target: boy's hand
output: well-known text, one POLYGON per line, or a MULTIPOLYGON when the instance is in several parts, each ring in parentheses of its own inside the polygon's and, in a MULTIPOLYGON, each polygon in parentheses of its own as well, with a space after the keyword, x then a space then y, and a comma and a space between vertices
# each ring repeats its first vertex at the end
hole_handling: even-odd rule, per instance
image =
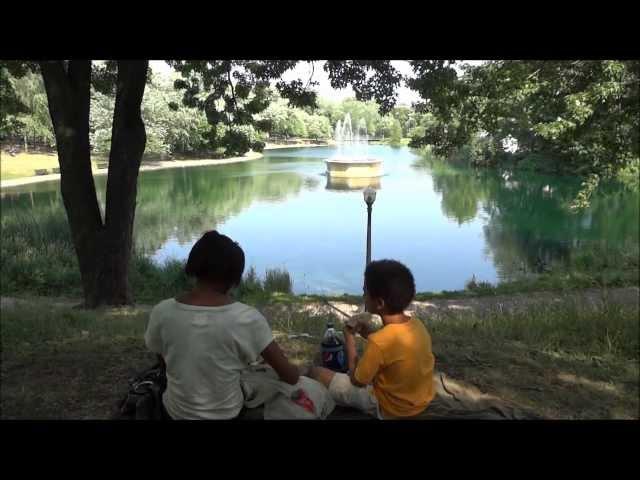
POLYGON ((369 325, 371 321, 371 314, 367 313, 363 313, 352 316, 345 325, 345 329, 349 327, 353 334, 359 334, 366 339, 371 332, 371 329, 369 325))
POLYGON ((356 335, 354 334, 358 332, 354 326, 347 323, 344 325, 343 332, 345 336, 350 335, 356 335))
POLYGON ((361 323, 359 323, 356 328, 355 331, 362 337, 366 339, 371 332, 367 324, 361 323))

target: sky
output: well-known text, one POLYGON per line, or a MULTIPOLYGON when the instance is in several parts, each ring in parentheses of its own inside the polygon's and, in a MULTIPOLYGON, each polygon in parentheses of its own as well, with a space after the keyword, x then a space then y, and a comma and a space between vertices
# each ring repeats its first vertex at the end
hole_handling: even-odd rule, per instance
MULTIPOLYGON (((316 61, 313 66, 308 62, 301 62, 293 69, 282 76, 283 80, 289 81, 299 78, 303 80, 308 80, 313 70, 313 80, 320 83, 315 87, 319 97, 326 98, 339 101, 346 98, 355 96, 353 91, 350 87, 338 90, 331 87, 327 73, 323 69, 324 61, 316 61)), ((398 105, 403 105, 410 106, 411 104, 420 100, 419 94, 403 85, 402 84, 398 90, 398 105)), ((150 65, 154 72, 167 75, 172 71, 171 67, 163 61, 159 60, 151 60, 150 65)), ((408 61, 404 60, 392 60, 392 64, 400 73, 411 76, 412 71, 408 61)), ((474 60, 472 61, 461 61, 470 64, 479 64, 483 61, 474 60)))

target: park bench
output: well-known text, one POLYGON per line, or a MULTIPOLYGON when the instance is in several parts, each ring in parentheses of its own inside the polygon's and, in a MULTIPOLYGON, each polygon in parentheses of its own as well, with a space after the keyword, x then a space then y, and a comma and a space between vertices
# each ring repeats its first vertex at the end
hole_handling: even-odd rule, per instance
POLYGON ((98 163, 97 164, 97 168, 100 169, 107 169, 108 167, 108 162, 100 162, 98 163))
POLYGON ((35 175, 39 176, 44 175, 46 175, 50 172, 46 169, 34 169, 35 175))
POLYGON ((60 173, 60 168, 53 168, 53 173, 58 174, 60 173))

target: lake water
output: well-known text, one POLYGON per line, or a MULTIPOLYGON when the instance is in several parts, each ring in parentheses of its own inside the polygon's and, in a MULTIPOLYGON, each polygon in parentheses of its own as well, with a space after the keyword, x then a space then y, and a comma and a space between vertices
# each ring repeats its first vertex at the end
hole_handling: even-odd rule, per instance
MULTIPOLYGON (((367 155, 383 159, 385 175, 373 183, 378 192, 372 215, 372 259, 391 258, 402 261, 413 270, 418 291, 460 290, 471 277, 494 283, 537 271, 541 266, 571 262, 577 253, 594 245, 620 249, 639 242, 639 193, 605 185, 596 194, 589 209, 573 215, 567 206, 581 185, 576 178, 455 167, 423 159, 411 149, 371 145, 367 155)), ((336 153, 333 147, 268 150, 262 159, 244 163, 146 172, 140 173, 135 227, 136 245, 159 263, 172 258, 185 260, 193 243, 205 230, 216 229, 238 241, 246 253, 247 267, 253 266, 261 277, 267 268, 286 268, 292 275, 295 293, 361 293, 366 251, 366 207, 361 193, 366 183, 335 183, 325 176, 325 159, 336 153)), ((57 181, 3 191, 2 215, 22 215, 31 209, 52 209, 64 216, 57 181)), ((95 177, 99 196, 104 197, 106 177, 95 177)))

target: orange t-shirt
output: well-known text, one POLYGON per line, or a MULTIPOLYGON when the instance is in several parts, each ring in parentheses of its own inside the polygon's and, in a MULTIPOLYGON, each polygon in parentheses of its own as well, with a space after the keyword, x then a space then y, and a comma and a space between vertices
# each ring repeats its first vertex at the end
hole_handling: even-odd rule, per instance
POLYGON ((435 396, 435 391, 432 379, 435 361, 432 351, 431 338, 424 324, 418 319, 413 318, 404 323, 386 325, 378 331, 369 335, 364 353, 356 367, 354 378, 362 384, 373 384, 373 390, 383 414, 389 417, 401 417, 417 415, 425 409, 435 396))

